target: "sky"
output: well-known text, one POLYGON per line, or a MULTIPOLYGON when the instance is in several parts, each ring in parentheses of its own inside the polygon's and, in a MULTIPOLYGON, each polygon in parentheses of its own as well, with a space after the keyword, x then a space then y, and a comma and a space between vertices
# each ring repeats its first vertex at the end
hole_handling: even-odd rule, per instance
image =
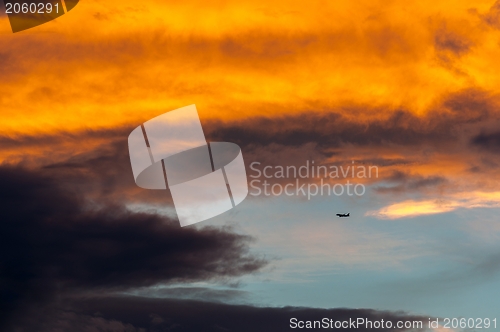
POLYGON ((306 3, 295 1, 104 1, 84 0, 68 13, 42 25, 13 34, 3 8, 0 13, 0 212, 0 325, 8 331, 289 331, 289 319, 294 315, 303 319, 365 317, 405 320, 436 318, 497 318, 500 301, 500 190, 498 185, 500 156, 500 1, 315 1, 306 3), (251 193, 236 208, 198 224, 181 228, 169 190, 146 190, 134 184, 126 138, 133 129, 153 117, 195 103, 207 142, 234 142, 241 148, 251 193), (278 167, 299 167, 313 164, 331 167, 377 168, 377 177, 256 177, 266 166, 275 175, 278 167), (264 179, 277 188, 300 183, 313 188, 324 183, 345 185, 347 180, 364 187, 363 195, 254 195, 264 179), (350 218, 337 218, 336 213, 350 213, 350 218))

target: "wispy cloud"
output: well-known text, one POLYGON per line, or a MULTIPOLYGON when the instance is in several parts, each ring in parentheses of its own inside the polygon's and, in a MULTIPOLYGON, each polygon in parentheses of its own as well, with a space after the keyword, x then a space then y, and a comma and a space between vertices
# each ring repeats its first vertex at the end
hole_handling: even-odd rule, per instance
POLYGON ((421 216, 424 215, 431 215, 450 212, 460 208, 465 208, 469 209, 476 208, 496 208, 500 207, 500 192, 486 192, 476 191, 470 192, 460 193, 446 197, 435 199, 413 200, 408 200, 392 204, 376 210, 367 212, 366 216, 373 216, 380 219, 396 219, 421 216))

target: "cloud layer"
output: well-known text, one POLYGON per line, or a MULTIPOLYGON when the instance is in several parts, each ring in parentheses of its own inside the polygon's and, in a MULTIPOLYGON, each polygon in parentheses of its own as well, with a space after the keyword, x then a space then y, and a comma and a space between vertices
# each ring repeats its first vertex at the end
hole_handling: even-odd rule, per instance
MULTIPOLYGON (((41 332, 60 331, 91 332, 89 331, 138 332, 181 331, 185 332, 206 331, 236 331, 240 332, 253 331, 275 332, 280 331, 295 331, 290 326, 290 318, 305 321, 320 321, 324 318, 341 321, 360 318, 372 321, 391 321, 395 327, 398 321, 404 321, 413 322, 422 321, 426 323, 427 318, 411 315, 401 312, 392 312, 363 309, 323 309, 296 307, 287 307, 279 308, 221 304, 205 302, 180 300, 143 298, 139 297, 97 297, 65 302, 66 310, 47 308, 40 320, 34 321, 29 318, 19 325, 20 331, 28 331, 34 328, 41 332)), ((346 328, 347 331, 417 331, 420 329, 404 328, 386 328, 376 329, 363 327, 357 328, 346 328)))
POLYGON ((8 167, 0 167, 0 207, 2 214, 0 250, 4 253, 0 261, 1 271, 0 303, 2 320, 20 315, 25 306, 41 305, 56 298, 73 293, 104 293, 163 283, 226 279, 258 271, 266 262, 262 259, 252 256, 249 252, 249 237, 237 234, 228 229, 203 228, 198 230, 193 228, 181 229, 177 223, 167 218, 154 214, 132 212, 119 205, 110 205, 90 202, 77 193, 60 188, 57 179, 32 171, 8 167))

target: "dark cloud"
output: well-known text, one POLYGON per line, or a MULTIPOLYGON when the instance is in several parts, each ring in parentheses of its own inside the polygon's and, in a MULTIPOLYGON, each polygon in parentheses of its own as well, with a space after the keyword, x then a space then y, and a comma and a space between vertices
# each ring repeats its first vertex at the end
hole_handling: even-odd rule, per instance
POLYGON ((94 197, 94 199, 116 201, 116 200, 124 202, 134 200, 130 195, 137 195, 139 200, 148 200, 152 203, 157 202, 162 202, 162 204, 170 204, 172 202, 170 194, 168 190, 145 190, 136 186, 132 173, 128 151, 126 135, 120 135, 107 142, 99 145, 95 148, 91 150, 76 154, 60 161, 48 164, 43 166, 44 171, 57 177, 64 180, 65 186, 76 188, 85 192, 87 196, 94 197))
POLYGON ((225 303, 238 302, 240 303, 248 298, 248 292, 236 289, 237 285, 233 285, 233 288, 229 289, 215 289, 203 287, 169 287, 159 288, 155 287, 151 288, 138 289, 134 291, 134 295, 156 298, 185 299, 190 300, 204 299, 202 300, 206 301, 220 303, 225 303))
POLYGON ((365 158, 367 159, 357 160, 356 163, 358 163, 368 165, 376 165, 381 167, 390 166, 403 166, 410 165, 415 163, 415 161, 410 159, 396 158, 365 158))
POLYGON ((441 176, 424 176, 417 174, 411 174, 396 170, 392 172, 392 174, 382 180, 389 183, 391 185, 387 185, 375 187, 375 190, 380 193, 398 193, 410 191, 424 190, 429 189, 434 189, 438 186, 445 184, 448 182, 446 178, 441 176))
POLYGON ((434 41, 435 43, 435 47, 437 51, 448 51, 452 52, 455 56, 460 56, 466 53, 470 50, 472 46, 472 42, 465 37, 461 36, 445 27, 443 27, 435 33, 435 37, 434 41))
MULTIPOLYGON (((32 322, 28 319, 20 325, 19 331, 32 331, 34 327, 39 332, 54 331, 152 331, 181 331, 186 332, 197 331, 235 331, 239 332, 254 331, 273 332, 298 330, 290 328, 290 319, 295 317, 299 320, 308 321, 321 320, 325 318, 342 321, 352 319, 362 318, 373 321, 378 320, 391 321, 395 327, 397 321, 427 321, 427 317, 413 316, 400 312, 390 312, 365 309, 323 309, 296 307, 258 307, 242 305, 232 305, 195 301, 133 297, 122 296, 120 297, 98 297, 83 299, 77 301, 71 300, 64 303, 66 310, 53 310, 45 312, 40 321, 32 322)), ((349 328, 344 330, 371 331, 416 331, 417 329, 380 328, 380 329, 359 327, 359 329, 349 328)))
POLYGON ((492 133, 488 133, 490 134, 482 133, 472 138, 471 142, 472 144, 473 145, 496 153, 500 152, 500 132, 496 132, 492 133))
POLYGON ((0 1, 0 18, 4 19, 8 18, 7 17, 4 1, 0 1))
MULTIPOLYGON (((323 156, 328 157, 338 154, 338 149, 346 146, 387 147, 409 147, 430 146, 434 149, 447 149, 452 145, 466 143, 481 131, 481 126, 490 125, 500 122, 497 110, 500 102, 497 96, 481 89, 467 89, 447 95, 424 115, 416 115, 406 110, 390 110, 363 105, 353 106, 349 108, 327 109, 320 105, 316 108, 323 111, 295 110, 288 115, 247 117, 243 120, 223 121, 200 118, 208 141, 226 141, 238 143, 247 152, 253 148, 277 145, 296 148, 308 144, 313 144, 323 156), (355 118, 350 114, 361 114, 355 118)), ((123 126, 119 128, 73 132, 62 132, 49 135, 0 136, 0 143, 5 151, 13 153, 15 161, 28 162, 25 151, 31 149, 50 149, 44 156, 36 155, 36 162, 52 168, 65 169, 82 169, 91 162, 94 169, 100 163, 99 171, 103 171, 104 166, 115 169, 129 167, 128 155, 126 145, 127 137, 134 126, 123 126), (105 159, 109 161, 116 160, 116 165, 106 164, 105 159), (92 148, 87 147, 94 144, 92 148)), ((272 105, 262 105, 267 108, 272 112, 272 105)))
POLYGON ((117 291, 163 283, 231 278, 259 270, 266 262, 251 255, 248 246, 252 238, 237 234, 226 228, 181 228, 177 222, 156 214, 130 212, 122 206, 86 200, 77 190, 62 189, 59 183, 62 179, 45 175, 38 171, 28 171, 19 168, 0 166, 0 209, 1 213, 0 242, 0 322, 10 317, 17 317, 25 306, 42 304, 65 294, 83 292, 102 292, 117 291))
POLYGON ((42 168, 45 174, 58 178, 59 185, 66 188, 84 193, 86 197, 101 202, 110 202, 119 201, 123 203, 142 201, 147 201, 152 204, 156 203, 169 206, 173 205, 169 190, 146 190, 136 187, 132 174, 128 151, 127 138, 133 127, 122 127, 113 129, 101 130, 88 130, 75 133, 63 132, 51 135, 31 136, 27 135, 11 137, 7 136, 0 137, 0 144, 4 147, 3 152, 11 154, 11 158, 6 158, 6 163, 21 165, 28 168, 42 168), (35 151, 33 156, 26 151, 35 151))
MULTIPOLYGON (((414 163, 435 153, 448 153, 454 150, 458 153, 479 152, 476 160, 491 160, 490 152, 495 152, 498 139, 494 134, 479 134, 484 126, 494 126, 499 120, 496 110, 498 106, 497 97, 485 91, 474 89, 469 89, 448 95, 425 116, 418 116, 402 110, 366 119, 351 117, 343 110, 320 113, 308 112, 295 113, 285 116, 247 118, 243 121, 215 121, 202 118, 203 127, 208 141, 227 141, 239 144, 242 148, 248 172, 250 163, 257 161, 267 165, 293 165, 300 167, 308 160, 314 160, 316 165, 328 162, 338 165, 350 164, 351 160, 356 160, 356 164, 373 165, 381 167, 396 167, 414 163), (356 152, 358 148, 370 149, 371 153, 362 160, 348 155, 348 151, 356 152), (392 159, 382 158, 388 150, 404 157, 392 159), (473 146, 486 148, 480 151, 473 146)), ((105 130, 90 130, 74 133, 58 133, 51 135, 32 136, 0 137, 0 143, 4 148, 1 152, 13 155, 6 159, 31 167, 43 167, 45 173, 58 177, 60 184, 72 190, 83 192, 87 197, 100 202, 147 202, 151 204, 172 206, 172 200, 168 190, 144 190, 135 185, 132 175, 126 139, 133 126, 105 130)), ((427 179, 419 178, 394 188, 379 188, 385 190, 419 189, 443 183, 442 178, 432 177, 427 179)), ((359 108, 356 112, 365 112, 359 108)))
POLYGON ((387 145, 411 147, 429 145, 437 149, 461 142, 464 135, 468 135, 469 130, 477 130, 476 126, 490 122, 499 122, 495 111, 498 107, 498 98, 485 91, 474 89, 467 89, 449 95, 424 116, 419 116, 404 110, 395 110, 391 112, 386 112, 369 107, 360 106, 351 113, 363 113, 370 109, 370 114, 389 114, 366 119, 350 117, 347 109, 331 110, 320 112, 304 112, 287 116, 257 117, 238 122, 207 121, 205 128, 208 138, 213 141, 224 140, 238 143, 242 146, 259 146, 277 144, 288 146, 298 146, 308 143, 314 143, 324 151, 345 146, 349 144, 360 146, 378 146, 387 145))
POLYGON ((430 120, 442 122, 444 125, 448 124, 453 126, 477 123, 491 121, 493 120, 498 121, 498 117, 497 112, 499 104, 498 96, 483 90, 477 89, 464 89, 466 90, 451 94, 444 99, 440 107, 444 112, 432 114, 433 115, 430 120))
POLYGON ((496 1, 486 14, 482 16, 483 19, 486 23, 495 28, 500 29, 500 1, 496 1))

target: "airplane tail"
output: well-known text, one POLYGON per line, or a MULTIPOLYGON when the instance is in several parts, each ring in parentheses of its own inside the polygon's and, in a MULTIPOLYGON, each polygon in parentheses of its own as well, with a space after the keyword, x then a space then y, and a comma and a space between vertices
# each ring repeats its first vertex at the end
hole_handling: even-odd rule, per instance
POLYGON ((347 216, 350 216, 350 213, 348 213, 347 216))

